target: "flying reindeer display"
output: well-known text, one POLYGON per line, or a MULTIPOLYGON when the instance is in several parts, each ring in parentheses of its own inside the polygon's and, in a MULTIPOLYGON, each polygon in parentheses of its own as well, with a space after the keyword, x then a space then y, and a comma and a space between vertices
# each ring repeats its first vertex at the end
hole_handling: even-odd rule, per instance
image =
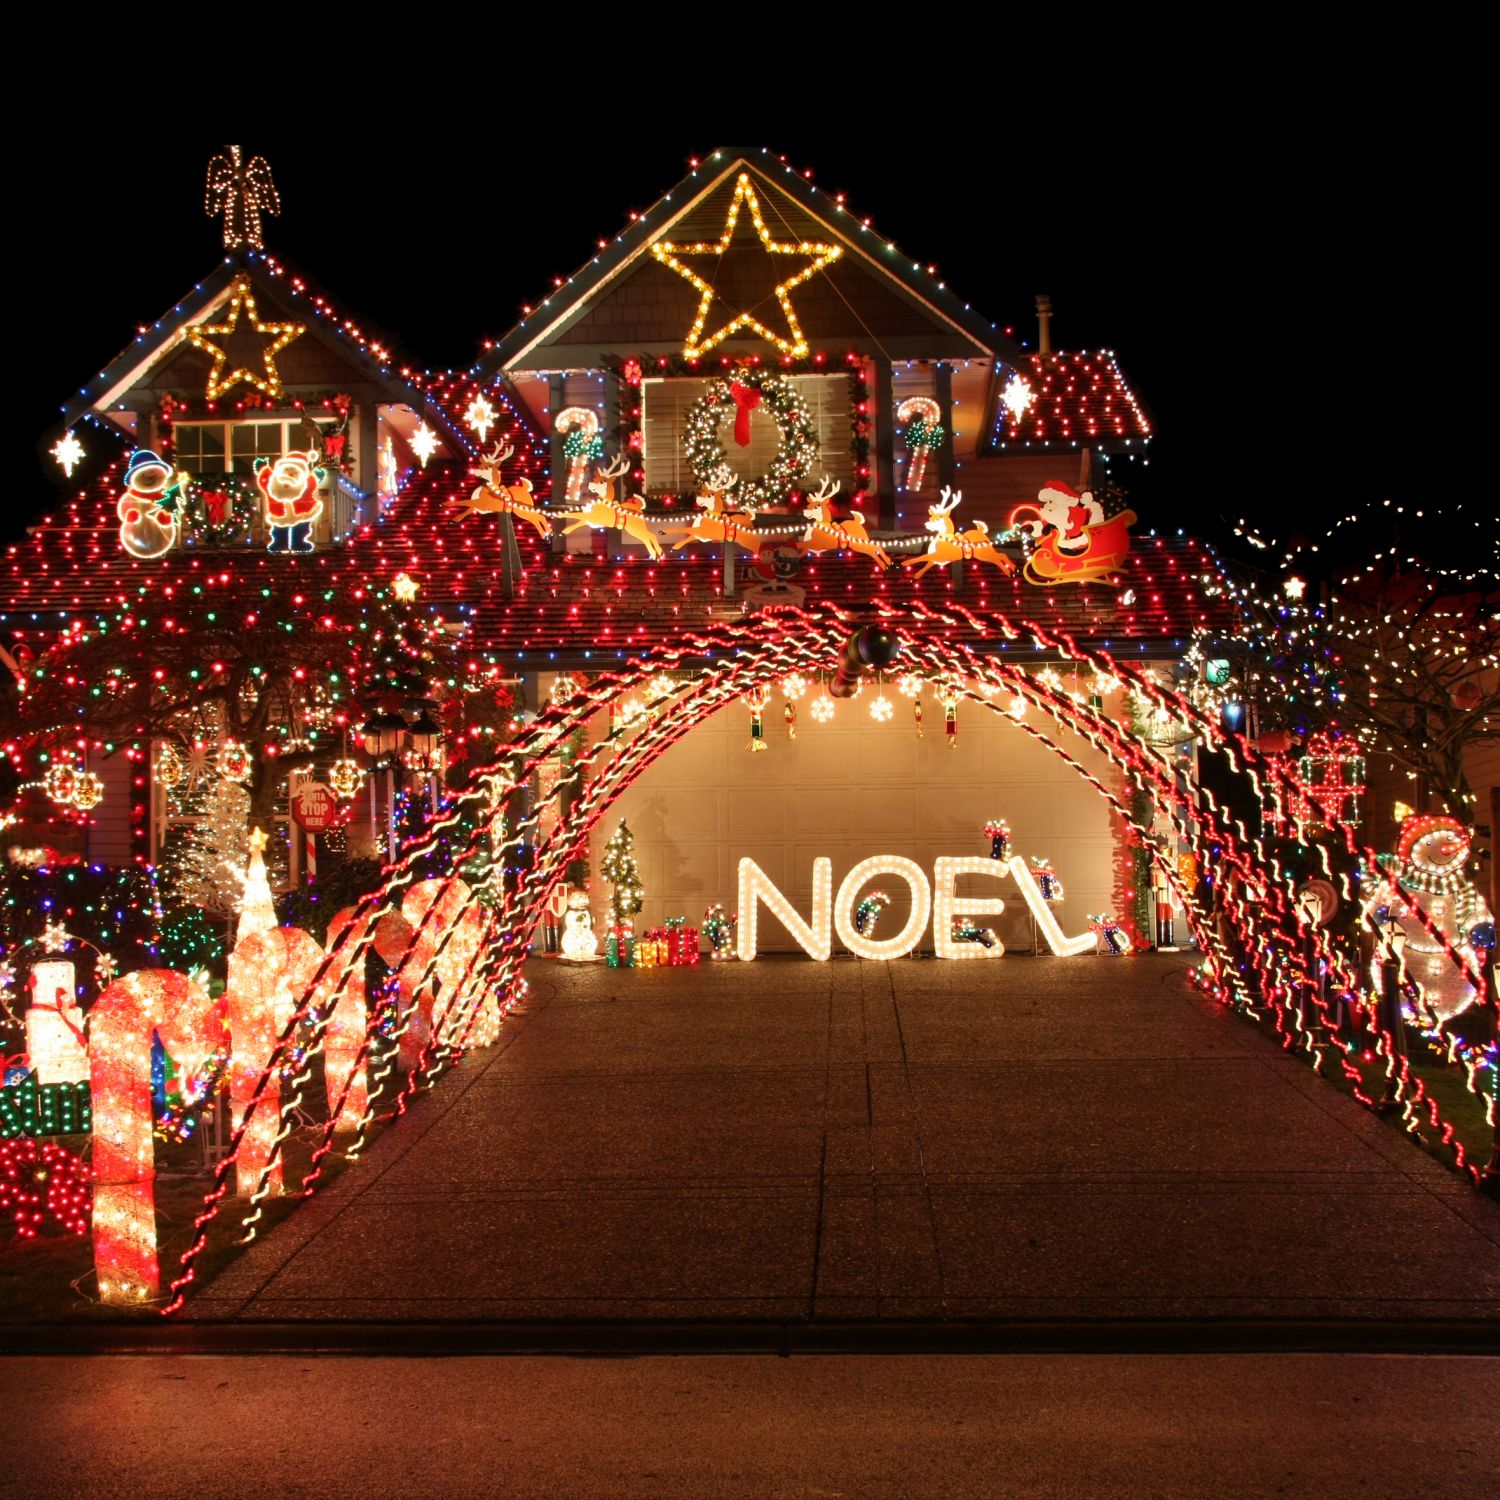
POLYGON ((694 542, 718 542, 739 547, 755 556, 768 544, 769 538, 754 529, 754 509, 731 507, 728 494, 740 477, 722 463, 713 469, 696 501, 702 512, 688 528, 675 528, 687 532, 671 549, 675 551, 694 542))
POLYGON ((614 529, 642 543, 653 560, 661 558, 664 551, 661 541, 644 515, 646 501, 640 496, 619 496, 620 482, 628 468, 628 458, 623 453, 587 483, 586 488, 594 499, 579 510, 564 510, 555 513, 558 519, 569 519, 574 523, 561 529, 564 535, 585 526, 601 529, 614 529))
POLYGON ((804 555, 835 550, 846 550, 867 556, 882 570, 892 567, 892 560, 881 544, 869 537, 863 513, 854 510, 847 521, 835 521, 831 515, 831 505, 842 484, 825 477, 816 493, 806 496, 807 503, 802 514, 811 522, 796 548, 804 555))
POLYGON ((514 454, 514 445, 508 445, 502 450, 498 441, 471 472, 482 481, 467 498, 453 497, 448 504, 462 510, 461 520, 480 512, 515 516, 529 522, 544 540, 552 534, 552 518, 534 503, 533 489, 529 479, 522 477, 517 485, 508 485, 503 482, 500 468, 514 454))
POLYGON ((920 578, 931 568, 969 560, 991 564, 1008 576, 1016 572, 1015 561, 997 549, 984 521, 978 519, 972 528, 960 533, 955 528, 951 515, 962 499, 962 492, 943 487, 941 500, 930 507, 924 529, 933 534, 925 552, 902 560, 905 567, 918 569, 913 578, 920 578))

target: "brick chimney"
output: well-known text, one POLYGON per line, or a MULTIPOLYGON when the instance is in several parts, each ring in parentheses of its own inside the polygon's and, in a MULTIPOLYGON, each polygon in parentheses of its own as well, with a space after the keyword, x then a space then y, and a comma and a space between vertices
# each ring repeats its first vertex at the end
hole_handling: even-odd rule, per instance
POLYGON ((1038 351, 1043 354, 1050 354, 1052 350, 1050 330, 1050 323, 1052 315, 1052 306, 1049 294, 1036 294, 1035 303, 1039 326, 1039 334, 1038 351))

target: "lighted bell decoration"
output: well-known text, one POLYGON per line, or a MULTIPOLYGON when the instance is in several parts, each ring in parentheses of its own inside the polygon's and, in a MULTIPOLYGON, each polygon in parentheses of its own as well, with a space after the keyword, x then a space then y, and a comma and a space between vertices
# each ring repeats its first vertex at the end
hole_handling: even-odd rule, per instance
POLYGON ((74 806, 82 811, 88 811, 98 805, 104 794, 104 783, 98 776, 89 772, 83 772, 76 777, 72 800, 74 806))

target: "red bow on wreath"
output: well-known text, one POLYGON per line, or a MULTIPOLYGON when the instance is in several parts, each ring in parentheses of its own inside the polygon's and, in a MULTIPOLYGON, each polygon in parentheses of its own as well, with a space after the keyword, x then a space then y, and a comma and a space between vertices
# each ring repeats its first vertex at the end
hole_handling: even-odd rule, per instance
POLYGON ((215 526, 222 526, 229 517, 231 496, 226 492, 211 490, 205 490, 202 495, 204 505, 209 524, 215 526))
POLYGON ((733 381, 730 387, 730 393, 737 406, 734 431, 735 443, 742 448, 750 445, 750 414, 762 401, 762 392, 757 388, 748 386, 738 381, 733 381))

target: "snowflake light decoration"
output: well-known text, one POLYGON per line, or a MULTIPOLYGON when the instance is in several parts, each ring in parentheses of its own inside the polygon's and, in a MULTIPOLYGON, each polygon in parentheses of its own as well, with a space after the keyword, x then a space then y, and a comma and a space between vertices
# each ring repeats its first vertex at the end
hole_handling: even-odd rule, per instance
POLYGON ((44 926, 39 940, 44 951, 50 954, 63 952, 74 939, 60 921, 49 920, 44 926))
POLYGON ((71 478, 75 468, 85 455, 85 451, 73 430, 69 429, 50 449, 51 454, 64 472, 66 477, 71 478))

